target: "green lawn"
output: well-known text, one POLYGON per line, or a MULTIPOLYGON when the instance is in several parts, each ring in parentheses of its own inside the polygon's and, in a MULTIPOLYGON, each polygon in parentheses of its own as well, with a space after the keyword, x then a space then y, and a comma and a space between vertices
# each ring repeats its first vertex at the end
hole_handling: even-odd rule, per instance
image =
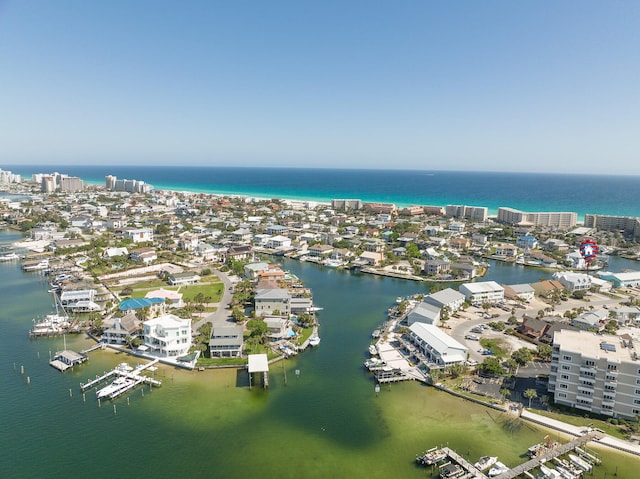
POLYGON ((601 429, 606 433, 614 437, 625 439, 625 432, 620 426, 611 424, 603 420, 580 416, 572 414, 557 412, 553 412, 535 409, 530 410, 536 414, 537 414, 564 422, 576 426, 584 426, 585 428, 590 425, 595 428, 601 429))
POLYGON ((499 338, 480 338, 480 345, 485 349, 492 350, 495 356, 499 358, 503 358, 507 357, 511 354, 511 350, 510 346, 507 341, 499 338))

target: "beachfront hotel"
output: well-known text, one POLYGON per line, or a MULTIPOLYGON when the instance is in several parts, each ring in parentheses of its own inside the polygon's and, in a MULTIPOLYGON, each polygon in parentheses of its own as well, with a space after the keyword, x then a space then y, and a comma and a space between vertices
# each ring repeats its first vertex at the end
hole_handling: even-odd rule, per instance
POLYGON ((503 223, 512 225, 533 226, 543 226, 550 227, 562 230, 568 229, 577 225, 577 213, 573 212, 526 212, 507 207, 500 207, 498 210, 497 221, 503 223))
POLYGON ((633 419, 640 414, 640 363, 633 339, 629 336, 603 336, 587 331, 559 330, 554 335, 551 368, 548 386, 548 391, 552 394, 555 403, 607 416, 633 419))

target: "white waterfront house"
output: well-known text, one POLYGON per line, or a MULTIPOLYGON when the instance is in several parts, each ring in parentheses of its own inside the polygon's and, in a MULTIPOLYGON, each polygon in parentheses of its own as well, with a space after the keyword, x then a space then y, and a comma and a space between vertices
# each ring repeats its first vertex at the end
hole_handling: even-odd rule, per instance
POLYGON ((480 305, 486 302, 494 304, 504 300, 504 288, 494 281, 489 281, 485 282, 463 283, 459 288, 459 292, 463 294, 468 302, 474 305, 480 305))
POLYGON ((257 316, 273 315, 276 311, 281 315, 286 315, 290 314, 290 310, 291 296, 288 290, 280 288, 273 288, 271 289, 257 289, 255 296, 255 312, 257 316))
POLYGON ((581 273, 555 273, 552 278, 560 282, 563 286, 569 293, 573 293, 577 291, 588 291, 591 287, 591 278, 589 275, 581 273))
POLYGON ((171 314, 166 314, 159 317, 143 322, 143 344, 139 349, 148 353, 154 356, 170 358, 176 358, 187 354, 191 346, 191 319, 183 319, 171 314))
POLYGON ((413 344, 434 368, 445 367, 454 364, 464 364, 467 358, 467 348, 445 333, 436 326, 416 322, 410 326, 410 339, 413 344))

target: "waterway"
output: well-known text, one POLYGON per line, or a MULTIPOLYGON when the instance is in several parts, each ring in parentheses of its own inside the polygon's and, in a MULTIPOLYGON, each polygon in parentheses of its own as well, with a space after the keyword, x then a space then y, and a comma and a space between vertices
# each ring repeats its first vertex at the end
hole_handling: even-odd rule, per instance
MULTIPOLYGON (((41 275, 21 272, 18 264, 0 264, 0 286, 3 302, 0 312, 0 473, 0 477, 94 478, 223 477, 239 478, 256 477, 305 478, 328 477, 425 477, 425 470, 414 465, 415 454, 435 445, 447 445, 473 460, 484 454, 497 455, 508 464, 518 464, 527 447, 542 440, 547 431, 414 382, 383 387, 376 397, 373 382, 362 366, 372 330, 385 319, 385 311, 396 297, 427 291, 425 284, 326 269, 310 264, 285 261, 283 265, 301 278, 314 292, 315 301, 325 309, 320 314, 321 346, 271 368, 269 391, 256 387, 249 390, 245 371, 232 370, 188 372, 162 366, 156 374, 164 383, 160 389, 139 389, 114 402, 103 402, 99 409, 93 392, 82 396, 78 384, 128 358, 110 351, 91 352, 89 362, 63 374, 48 366, 49 353, 63 348, 63 338, 29 340, 27 334, 33 317, 51 312, 52 302, 41 275)), ((592 477, 611 477, 618 468, 618 477, 634 479, 640 460, 605 450, 605 463, 592 477)), ((66 336, 67 348, 79 350, 92 344, 83 336, 66 336)), ((0 244, 18 239, 14 233, 0 232, 0 244)))

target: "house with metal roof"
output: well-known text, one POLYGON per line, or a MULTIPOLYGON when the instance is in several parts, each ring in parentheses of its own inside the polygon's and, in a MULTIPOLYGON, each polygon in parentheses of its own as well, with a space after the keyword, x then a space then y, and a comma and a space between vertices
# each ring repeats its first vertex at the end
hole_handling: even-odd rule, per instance
POLYGON ((417 322, 437 326, 440 322, 441 307, 436 306, 432 304, 423 301, 415 306, 415 307, 407 316, 406 321, 409 326, 417 322))
POLYGON ((454 364, 464 364, 467 358, 467 348, 435 326, 417 322, 410 326, 410 339, 413 344, 427 360, 431 368, 442 368, 454 364))
POLYGON ((458 311, 462 306, 466 298, 463 294, 451 288, 447 288, 429 295, 425 296, 423 302, 442 308, 446 306, 450 312, 458 311))
POLYGON ((257 316, 273 315, 276 311, 282 315, 286 315, 290 314, 291 295, 287 289, 277 288, 257 289, 254 299, 255 303, 255 311, 257 316))
POLYGON ((243 335, 243 328, 240 326, 219 326, 214 328, 213 326, 209 343, 209 348, 211 357, 242 357, 243 335))

